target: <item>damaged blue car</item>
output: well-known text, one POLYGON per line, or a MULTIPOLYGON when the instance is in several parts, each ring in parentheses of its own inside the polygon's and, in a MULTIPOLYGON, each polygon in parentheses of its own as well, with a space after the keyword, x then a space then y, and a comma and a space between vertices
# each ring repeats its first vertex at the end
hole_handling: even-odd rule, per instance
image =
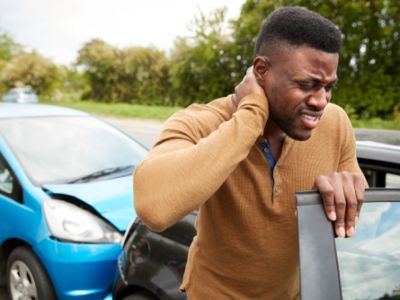
POLYGON ((122 132, 87 113, 61 107, 36 104, 5 104, 0 104, 0 284, 6 284, 10 300, 23 299, 51 300, 56 299, 111 299, 111 289, 117 265, 117 258, 121 250, 120 241, 127 227, 136 214, 133 208, 132 172, 148 152, 141 144, 122 132))

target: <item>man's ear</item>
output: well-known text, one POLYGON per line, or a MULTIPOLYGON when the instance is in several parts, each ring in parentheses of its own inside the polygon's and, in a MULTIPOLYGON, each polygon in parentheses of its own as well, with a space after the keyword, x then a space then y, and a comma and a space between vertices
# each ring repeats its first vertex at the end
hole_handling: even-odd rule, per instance
POLYGON ((269 59, 265 56, 256 56, 253 61, 253 71, 258 83, 260 86, 264 87, 265 83, 265 78, 267 75, 269 71, 270 67, 269 59))

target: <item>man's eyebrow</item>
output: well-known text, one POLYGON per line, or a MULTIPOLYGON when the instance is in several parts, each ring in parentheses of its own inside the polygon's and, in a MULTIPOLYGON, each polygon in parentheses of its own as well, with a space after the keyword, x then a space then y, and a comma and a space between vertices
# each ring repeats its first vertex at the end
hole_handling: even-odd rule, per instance
POLYGON ((311 81, 317 84, 326 83, 326 85, 333 85, 337 84, 338 80, 338 77, 335 77, 333 80, 329 81, 323 81, 320 77, 311 75, 310 74, 308 78, 299 79, 295 81, 302 82, 304 82, 311 81))
POLYGON ((333 86, 337 84, 338 80, 338 78, 333 79, 332 81, 328 82, 328 85, 333 85, 333 86))

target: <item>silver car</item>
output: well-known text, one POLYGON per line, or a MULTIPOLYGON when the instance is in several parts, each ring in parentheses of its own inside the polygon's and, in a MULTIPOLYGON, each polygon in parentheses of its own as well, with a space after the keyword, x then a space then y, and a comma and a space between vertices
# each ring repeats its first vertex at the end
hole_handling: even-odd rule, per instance
POLYGON ((3 102, 20 103, 37 103, 39 102, 38 98, 36 94, 31 88, 27 87, 22 87, 18 88, 13 88, 8 91, 2 98, 3 102))

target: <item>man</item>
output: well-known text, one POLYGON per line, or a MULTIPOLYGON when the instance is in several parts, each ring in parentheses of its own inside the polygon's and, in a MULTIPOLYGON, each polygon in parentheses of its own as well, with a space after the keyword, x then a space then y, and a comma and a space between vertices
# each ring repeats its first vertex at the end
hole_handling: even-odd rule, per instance
POLYGON ((328 218, 334 222, 338 237, 352 236, 360 210, 364 192, 364 179, 357 163, 353 131, 346 113, 336 105, 329 103, 337 78, 338 54, 341 42, 341 33, 331 22, 317 14, 300 7, 286 7, 272 12, 262 27, 257 41, 253 64, 233 95, 213 101, 206 105, 193 105, 176 114, 167 121, 159 140, 147 157, 135 171, 135 206, 138 214, 151 229, 160 231, 172 225, 193 210, 200 208, 196 224, 197 235, 191 246, 182 287, 187 292, 189 300, 204 299, 299 299, 299 284, 295 192, 316 189, 321 193, 328 218))

